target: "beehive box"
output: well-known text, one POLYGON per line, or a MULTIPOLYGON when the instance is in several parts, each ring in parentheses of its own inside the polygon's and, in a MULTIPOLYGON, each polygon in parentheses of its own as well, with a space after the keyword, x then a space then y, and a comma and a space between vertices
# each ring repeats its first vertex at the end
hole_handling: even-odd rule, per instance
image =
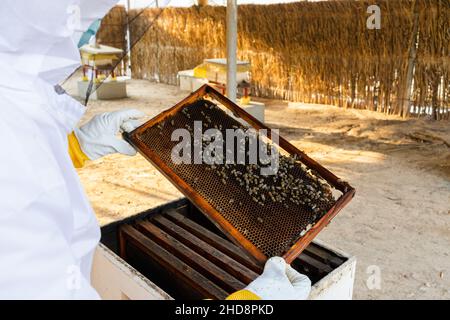
MULTIPOLYGON (((260 273, 260 267, 254 264, 243 251, 229 240, 185 198, 163 205, 102 227, 101 244, 95 255, 92 277, 93 284, 103 299, 193 299, 214 298, 221 299, 233 291, 245 286, 260 273), (161 236, 164 232, 169 235, 164 239, 153 235, 146 238, 153 248, 151 254, 140 248, 141 242, 128 238, 124 240, 120 235, 121 230, 147 222, 156 226, 161 236), (180 243, 181 237, 186 237, 186 231, 192 237, 191 241, 183 241, 183 251, 177 251, 178 244, 167 245, 170 238, 176 238, 180 243), (215 252, 204 253, 211 248, 215 248, 215 252), (181 227, 185 232, 176 232, 181 227), (181 267, 182 273, 175 270, 181 267), (160 254, 159 258, 153 254, 160 254), (198 227, 191 229, 193 225, 198 227), (214 271, 219 269, 223 272, 214 271), (165 219, 173 223, 168 223, 165 219)), ((308 276, 312 282, 312 290, 309 299, 351 299, 352 295, 356 260, 352 256, 316 240, 307 247, 292 263, 293 268, 308 276)))

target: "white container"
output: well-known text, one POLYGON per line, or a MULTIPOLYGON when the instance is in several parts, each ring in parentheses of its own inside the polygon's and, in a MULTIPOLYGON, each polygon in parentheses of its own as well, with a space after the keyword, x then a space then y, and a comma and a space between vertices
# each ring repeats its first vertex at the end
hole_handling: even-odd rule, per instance
MULTIPOLYGON (((210 81, 223 84, 226 84, 227 72, 227 60, 224 58, 215 58, 211 59, 204 59, 203 63, 201 66, 206 72, 206 78, 210 81)), ((251 67, 249 61, 244 61, 238 60, 236 63, 237 70, 236 75, 236 82, 239 83, 244 82, 250 83, 250 73, 251 67)))
MULTIPOLYGON (((92 284, 103 299, 114 300, 169 300, 173 298, 159 287, 127 263, 103 244, 99 244, 95 254, 91 279, 92 284)), ((309 299, 314 300, 351 300, 352 298, 355 274, 356 258, 315 239, 314 243, 332 252, 340 257, 346 258, 345 262, 314 284, 310 294, 309 299)))
POLYGON ((95 252, 93 266, 91 276, 91 283, 100 295, 102 299, 113 300, 166 300, 171 299, 171 297, 132 267, 103 244, 99 244, 95 252))
POLYGON ((177 75, 180 90, 192 92, 195 91, 203 85, 209 82, 207 81, 209 80, 202 78, 198 78, 194 77, 194 71, 192 70, 182 70, 184 71, 179 71, 177 75))
MULTIPOLYGON (((107 79, 102 83, 93 84, 92 86, 91 93, 89 98, 95 100, 100 100, 119 99, 127 97, 126 80, 122 77, 117 77, 117 80, 111 80, 107 79)), ((89 86, 90 81, 86 81, 80 80, 78 83, 78 93, 80 97, 84 99, 86 97, 86 93, 89 86)))
MULTIPOLYGON (((103 299, 172 299, 171 297, 185 296, 188 283, 182 284, 173 280, 172 276, 166 272, 164 267, 159 264, 158 260, 141 260, 135 255, 131 260, 135 267, 129 264, 116 254, 120 251, 119 238, 118 234, 122 225, 126 224, 172 210, 198 220, 198 224, 221 237, 221 232, 212 224, 208 224, 204 221, 200 223, 203 214, 184 197, 121 220, 114 222, 102 227, 101 243, 98 247, 95 254, 92 275, 92 283, 103 299)), ((291 263, 292 267, 310 278, 313 284, 312 290, 309 298, 314 300, 325 299, 352 299, 356 262, 355 258, 316 239, 291 263)), ((193 290, 191 294, 195 295, 197 291, 193 290)))
POLYGON ((348 258, 345 262, 326 276, 314 284, 310 294, 309 299, 314 300, 352 300, 356 266, 356 257, 350 255, 323 242, 317 239, 312 242, 322 247, 329 250, 341 257, 348 258))

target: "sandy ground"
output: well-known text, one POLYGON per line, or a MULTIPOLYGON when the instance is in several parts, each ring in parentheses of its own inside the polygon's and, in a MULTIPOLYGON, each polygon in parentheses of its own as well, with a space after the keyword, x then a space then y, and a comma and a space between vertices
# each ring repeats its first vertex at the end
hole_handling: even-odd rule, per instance
MULTIPOLYGON (((356 197, 318 237, 356 256, 358 260, 354 295, 354 299, 450 299, 450 124, 446 122, 433 122, 422 120, 407 120, 364 111, 344 110, 329 106, 298 104, 262 99, 266 104, 266 123, 273 128, 279 128, 282 135, 357 189, 356 197), (380 288, 371 286, 373 272, 380 271, 380 288)), ((150 164, 140 156, 132 157, 113 155, 88 164, 78 172, 101 225, 139 212, 180 197, 180 193, 150 164)), ((172 86, 133 80, 128 85, 129 98, 115 101, 91 101, 84 121, 96 113, 124 108, 137 108, 152 116, 173 105, 188 94, 172 86)), ((68 92, 76 92, 73 83, 68 86, 68 92)))

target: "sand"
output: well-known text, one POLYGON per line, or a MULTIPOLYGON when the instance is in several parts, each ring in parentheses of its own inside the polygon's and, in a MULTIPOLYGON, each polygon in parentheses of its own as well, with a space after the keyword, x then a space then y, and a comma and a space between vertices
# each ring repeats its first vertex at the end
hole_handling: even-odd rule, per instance
MULTIPOLYGON (((450 123, 414 119, 406 120, 367 111, 345 110, 331 106, 315 105, 258 99, 266 103, 266 123, 273 128, 279 128, 282 135, 298 147, 356 188, 357 193, 352 201, 319 236, 320 239, 356 256, 358 260, 354 293, 354 299, 450 299, 450 123), (381 282, 379 288, 370 285, 374 270, 379 270, 381 282)), ((142 211, 182 196, 153 166, 140 156, 131 157, 112 155, 90 163, 77 171, 101 224, 105 224, 142 211)), ((126 108, 137 108, 153 116, 170 107, 187 95, 176 87, 139 80, 132 80, 128 85, 129 98, 111 101, 91 101, 84 122, 96 113, 126 108)), ((76 92, 74 83, 69 83, 68 92, 76 92)))

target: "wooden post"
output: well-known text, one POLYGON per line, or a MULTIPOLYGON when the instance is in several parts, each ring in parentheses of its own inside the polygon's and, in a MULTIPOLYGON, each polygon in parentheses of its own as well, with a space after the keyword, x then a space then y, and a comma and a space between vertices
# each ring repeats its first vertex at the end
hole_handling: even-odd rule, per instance
POLYGON ((351 108, 355 108, 356 92, 356 85, 357 81, 356 79, 356 75, 352 73, 351 78, 351 108))
POLYGON ((410 44, 408 64, 407 69, 406 80, 403 92, 402 105, 402 114, 404 118, 409 114, 410 107, 411 101, 412 85, 416 60, 417 52, 418 41, 419 19, 418 4, 417 0, 414 3, 413 15, 414 15, 413 29, 410 44))
POLYGON ((433 75, 433 79, 432 86, 431 91, 432 89, 432 98, 431 109, 432 107, 431 116, 432 120, 439 120, 439 113, 440 109, 439 104, 439 96, 438 98, 439 85, 441 81, 441 78, 439 74, 435 71, 433 75))

